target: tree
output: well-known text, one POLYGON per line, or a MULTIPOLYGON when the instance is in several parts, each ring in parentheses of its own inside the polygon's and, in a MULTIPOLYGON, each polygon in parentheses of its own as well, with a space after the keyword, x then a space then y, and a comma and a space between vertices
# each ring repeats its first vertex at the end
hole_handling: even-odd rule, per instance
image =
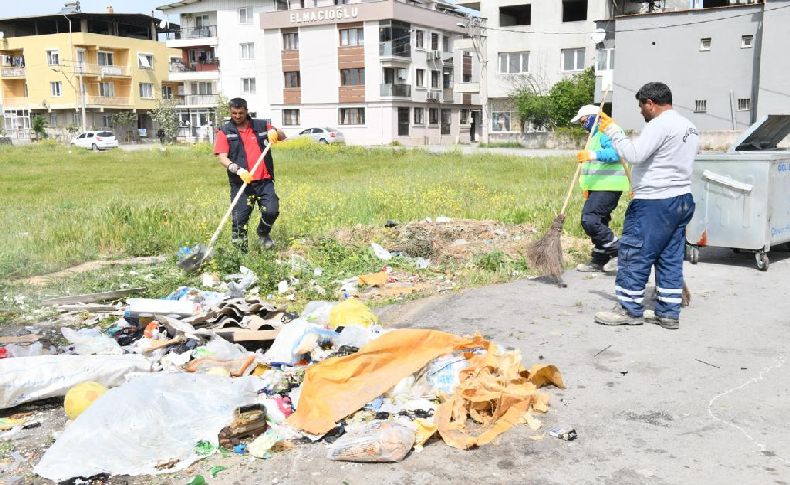
POLYGON ((511 95, 522 123, 528 122, 537 127, 543 127, 550 129, 569 126, 571 120, 582 105, 593 103, 595 80, 593 67, 558 82, 545 94, 539 82, 529 77, 523 77, 515 84, 511 95))
POLYGON ((138 119, 137 114, 130 111, 123 111, 115 113, 111 117, 111 122, 118 135, 119 140, 123 138, 126 142, 131 141, 131 132, 130 127, 135 126, 138 119))
POLYGON ((513 81, 513 88, 511 96, 522 125, 530 124, 537 128, 545 128, 551 123, 550 116, 549 98, 543 94, 545 90, 542 83, 533 75, 517 76, 513 81))
POLYGON ((31 125, 32 129, 36 135, 37 140, 44 138, 47 136, 46 130, 48 123, 44 117, 37 114, 32 117, 31 121, 31 125))
POLYGON ((230 117, 229 99, 223 95, 219 95, 218 98, 216 110, 216 126, 219 127, 223 123, 225 119, 230 117))
POLYGON ((159 101, 157 107, 151 110, 151 115, 156 124, 165 132, 165 140, 170 142, 174 141, 178 132, 180 125, 179 119, 175 107, 175 102, 172 100, 163 100, 165 99, 159 101))

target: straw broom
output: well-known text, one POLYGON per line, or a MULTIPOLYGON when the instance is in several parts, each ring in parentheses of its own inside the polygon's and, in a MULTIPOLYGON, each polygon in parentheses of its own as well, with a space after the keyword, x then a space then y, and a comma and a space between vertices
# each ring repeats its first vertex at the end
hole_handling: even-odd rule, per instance
MULTIPOLYGON (((561 244, 561 239, 565 217, 565 213, 582 168, 582 163, 578 164, 560 212, 555 218, 546 234, 540 239, 532 243, 527 249, 526 255, 530 265, 544 275, 555 277, 561 286, 565 286, 562 282, 561 276, 563 272, 564 260, 561 244)), ((596 116, 596 120, 588 136, 584 149, 588 151, 592 136, 598 125, 601 116, 596 116)), ((601 112, 609 91, 604 91, 598 112, 601 112)))

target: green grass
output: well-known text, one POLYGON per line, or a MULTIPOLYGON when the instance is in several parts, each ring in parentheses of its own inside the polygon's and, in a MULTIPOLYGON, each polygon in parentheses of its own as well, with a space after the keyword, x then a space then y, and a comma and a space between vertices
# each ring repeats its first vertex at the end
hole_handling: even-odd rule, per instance
POLYGON ((489 143, 480 143, 479 146, 481 148, 523 148, 520 142, 491 142, 489 143))
MULTIPOLYGON (((113 151, 97 153, 51 145, 0 148, 0 208, 0 279, 47 273, 92 259, 176 253, 179 247, 207 241, 229 203, 227 178, 207 146, 134 152, 113 151)), ((409 221, 442 215, 456 218, 493 219, 509 223, 531 223, 544 230, 557 213, 576 163, 566 159, 536 159, 486 154, 463 156, 457 153, 433 154, 417 150, 372 149, 297 143, 275 147, 277 189, 281 199, 281 215, 272 236, 287 245, 304 238, 319 239, 334 229, 359 224, 381 225, 387 220, 409 221)), ((568 212, 572 219, 565 225, 567 233, 584 236, 576 221, 582 201, 578 192, 568 212)), ((227 243, 230 228, 226 228, 221 244, 227 243)), ((497 266, 493 256, 482 266, 497 266)))

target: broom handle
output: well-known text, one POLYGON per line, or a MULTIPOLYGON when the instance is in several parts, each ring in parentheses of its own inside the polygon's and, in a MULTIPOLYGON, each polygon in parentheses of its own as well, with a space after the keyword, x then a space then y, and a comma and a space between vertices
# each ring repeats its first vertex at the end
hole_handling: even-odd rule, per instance
MULTIPOLYGON (((561 210, 559 215, 564 215, 569 203, 572 193, 580 174, 582 167, 582 163, 577 163, 577 167, 567 193, 561 210)), ((593 134, 597 128, 600 116, 596 114, 596 119, 593 126, 590 131, 585 146, 585 150, 588 150, 593 134)), ((602 100, 599 106, 599 111, 600 113, 608 95, 608 90, 603 92, 602 100)), ((629 175, 629 182, 630 180, 630 175, 628 171, 625 172, 629 175)))

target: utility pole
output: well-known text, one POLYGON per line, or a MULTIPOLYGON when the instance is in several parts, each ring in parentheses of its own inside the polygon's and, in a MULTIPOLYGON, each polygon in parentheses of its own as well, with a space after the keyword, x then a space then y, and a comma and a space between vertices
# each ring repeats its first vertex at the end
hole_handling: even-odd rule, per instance
POLYGON ((86 115, 85 96, 83 78, 84 65, 75 60, 75 53, 73 39, 72 23, 70 19, 66 14, 62 14, 67 20, 69 25, 69 29, 71 53, 71 60, 73 68, 72 76, 78 75, 79 81, 79 103, 81 110, 81 127, 83 132, 86 131, 86 115), (79 74, 76 73, 79 68, 79 74))
POLYGON ((481 143, 486 144, 489 142, 489 129, 487 71, 487 44, 486 19, 481 17, 467 16, 465 23, 458 23, 457 25, 466 29, 467 33, 471 39, 481 69, 480 86, 481 118, 480 122, 481 126, 481 143))

